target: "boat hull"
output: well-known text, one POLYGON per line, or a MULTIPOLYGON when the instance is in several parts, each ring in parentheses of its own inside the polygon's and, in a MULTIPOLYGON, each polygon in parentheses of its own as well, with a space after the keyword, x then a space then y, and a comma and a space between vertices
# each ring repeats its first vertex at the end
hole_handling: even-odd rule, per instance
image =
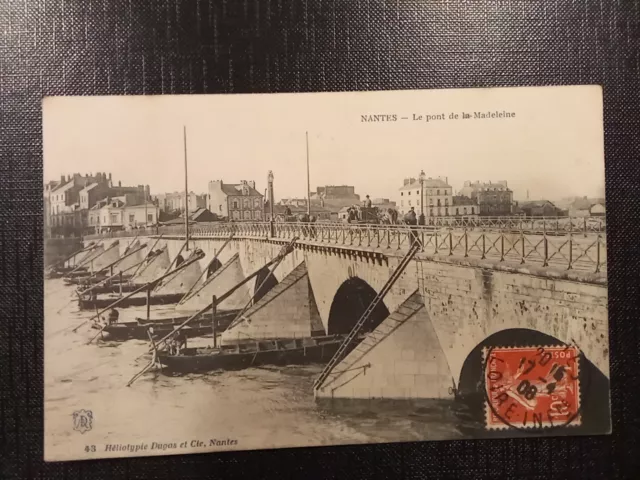
MULTIPOLYGON (((109 340, 122 341, 132 339, 148 340, 148 334, 149 326, 153 328, 153 338, 158 339, 173 331, 175 327, 179 326, 190 317, 173 317, 165 319, 138 319, 134 322, 127 322, 117 323, 104 327, 103 332, 103 337, 109 340)), ((200 336, 211 335, 213 330, 211 323, 211 314, 203 315, 196 321, 192 322, 181 330, 189 338, 200 336)), ((230 311, 226 312, 219 312, 216 318, 216 333, 223 332, 237 315, 237 311, 230 311)), ((94 324, 94 328, 98 329, 102 327, 98 324, 94 324)))
POLYGON ((92 292, 96 294, 101 294, 118 293, 122 290, 122 293, 128 293, 133 291, 141 287, 143 285, 131 284, 123 284, 121 289, 119 284, 114 285, 103 285, 95 287, 88 286, 84 287, 87 289, 92 288, 92 292))
MULTIPOLYGON (((163 373, 172 374, 199 373, 217 370, 240 370, 248 368, 269 365, 277 366, 300 365, 315 363, 327 363, 337 351, 343 341, 343 337, 332 339, 325 337, 313 339, 313 344, 307 339, 297 339, 296 341, 280 342, 282 348, 276 348, 264 350, 247 349, 243 351, 240 345, 236 346, 234 351, 230 349, 220 349, 220 353, 198 354, 196 349, 184 349, 180 355, 170 355, 165 352, 158 352, 158 360, 163 366, 163 373), (294 347, 290 347, 292 343, 296 343, 294 347)), ((261 345, 275 342, 256 342, 261 345)))
MULTIPOLYGON (((69 285, 86 285, 88 286, 97 284, 102 282, 106 280, 110 277, 106 274, 92 275, 87 275, 82 276, 70 278, 65 278, 64 282, 69 285)), ((119 282, 119 278, 117 276, 113 278, 111 283, 115 283, 119 282)), ((122 278, 124 280, 128 280, 132 275, 123 275, 122 278)))
MULTIPOLYGON (((80 310, 86 310, 103 309, 108 307, 118 300, 120 298, 116 296, 112 297, 98 297, 93 299, 87 298, 81 298, 78 300, 80 310)), ((184 293, 179 293, 177 294, 158 294, 150 296, 150 305, 164 305, 178 303, 184 295, 184 293)), ((145 306, 147 303, 147 299, 146 295, 140 296, 135 296, 135 295, 122 301, 116 308, 124 308, 134 306, 145 306)))
MULTIPOLYGON (((105 340, 123 341, 132 339, 145 340, 149 340, 148 331, 151 326, 153 329, 153 338, 158 339, 163 337, 175 329, 173 324, 162 324, 150 325, 134 324, 130 325, 126 324, 116 324, 105 327, 102 332, 105 340)), ((212 333, 212 325, 201 322, 191 327, 185 328, 181 330, 187 338, 209 335, 212 333)))

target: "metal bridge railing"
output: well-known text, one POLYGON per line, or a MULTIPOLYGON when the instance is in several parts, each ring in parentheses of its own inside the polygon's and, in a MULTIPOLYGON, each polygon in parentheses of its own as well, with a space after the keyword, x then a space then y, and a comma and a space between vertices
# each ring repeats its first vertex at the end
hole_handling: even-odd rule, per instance
MULTIPOLYGON (((299 241, 326 245, 393 250, 408 250, 415 235, 422 241, 424 253, 476 258, 552 267, 567 270, 577 270, 595 272, 606 272, 606 234, 598 231, 574 230, 572 222, 565 222, 565 227, 546 230, 546 220, 540 224, 532 221, 517 228, 515 224, 483 229, 473 228, 368 224, 324 223, 280 223, 258 222, 216 223, 190 226, 191 238, 228 238, 233 232, 234 238, 273 238, 288 240, 298 236, 299 241)), ((177 226, 142 229, 108 235, 85 237, 91 239, 140 235, 184 236, 184 225, 177 226)))

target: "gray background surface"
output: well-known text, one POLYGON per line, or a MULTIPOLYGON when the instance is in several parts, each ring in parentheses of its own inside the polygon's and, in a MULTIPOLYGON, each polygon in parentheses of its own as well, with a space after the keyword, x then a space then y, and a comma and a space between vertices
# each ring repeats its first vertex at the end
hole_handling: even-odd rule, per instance
POLYGON ((639 449, 638 301, 640 244, 638 160, 640 156, 640 5, 638 1, 562 0, 465 1, 343 0, 246 0, 26 1, 4 0, 0 9, 0 478, 298 478, 525 478, 630 478, 635 476, 639 449), (42 177, 41 98, 46 95, 165 94, 406 89, 552 84, 600 84, 604 85, 609 264, 612 405, 614 433, 610 436, 425 443, 306 449, 53 464, 42 463, 43 409, 42 302, 42 177))

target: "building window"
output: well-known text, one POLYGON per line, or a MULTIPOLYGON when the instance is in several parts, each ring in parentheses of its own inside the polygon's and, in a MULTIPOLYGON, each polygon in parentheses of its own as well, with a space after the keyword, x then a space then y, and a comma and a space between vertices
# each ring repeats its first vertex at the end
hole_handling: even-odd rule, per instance
POLYGON ((474 207, 471 207, 471 214, 474 214, 474 207))
POLYGON ((433 204, 433 200, 431 197, 429 200, 429 205, 432 206, 433 204))
POLYGON ((419 195, 420 193, 419 189, 417 192, 416 190, 416 194, 419 195))
POLYGON ((420 205, 420 201, 418 198, 416 201, 416 205, 420 206, 418 205, 420 205))
POLYGON ((445 216, 448 216, 448 209, 449 208, 445 207, 445 216))
POLYGON ((403 208, 404 204, 404 202, 402 199, 401 201, 401 205, 403 208))
POLYGON ((255 198, 254 201, 254 207, 257 208, 255 209, 260 208, 260 198, 255 198))
POLYGON ((463 209, 463 212, 466 216, 467 212, 467 208, 465 206, 463 209))
POLYGON ((251 218, 251 212, 249 211, 245 211, 244 214, 244 219, 246 220, 250 220, 251 218))
POLYGON ((433 208, 429 208, 429 215, 432 216, 433 216, 433 208))
POLYGON ((147 217, 147 222, 153 222, 153 214, 148 214, 147 217))
POLYGON ((135 219, 135 215, 134 214, 130 214, 129 217, 129 223, 134 223, 135 219))
POLYGON ((245 209, 250 208, 251 208, 251 200, 249 199, 244 199, 244 207, 245 209))
POLYGON ((403 193, 405 192, 401 192, 401 196, 403 196, 403 193))
POLYGON ((455 214, 456 216, 459 215, 459 208, 456 208, 455 214))
POLYGON ((440 207, 441 205, 441 200, 439 199, 437 199, 437 206, 440 207))
POLYGON ((448 198, 445 198, 445 206, 448 206, 448 198))
POLYGON ((408 193, 409 197, 411 194, 410 190, 408 193))
POLYGON ((409 199, 408 204, 410 207, 412 203, 411 204, 411 200, 410 201, 409 199))
POLYGON ((239 207, 238 202, 239 201, 235 200, 233 202, 233 207, 234 209, 238 209, 239 207))
POLYGON ((437 195, 440 195, 440 191, 439 188, 437 191, 437 195))

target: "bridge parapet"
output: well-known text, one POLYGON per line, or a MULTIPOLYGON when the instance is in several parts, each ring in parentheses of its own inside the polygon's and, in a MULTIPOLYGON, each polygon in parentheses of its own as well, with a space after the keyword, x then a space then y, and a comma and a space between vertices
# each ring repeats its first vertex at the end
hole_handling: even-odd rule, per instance
MULTIPOLYGON (((606 233, 588 231, 532 230, 533 224, 519 230, 503 229, 477 229, 460 227, 450 228, 426 226, 313 223, 239 222, 235 223, 220 223, 191 226, 189 233, 191 238, 227 238, 233 234, 235 238, 290 240, 297 236, 300 242, 316 245, 335 246, 361 250, 394 251, 399 252, 408 249, 415 237, 422 243, 422 253, 430 255, 444 255, 549 267, 557 269, 606 273, 606 233)), ((185 230, 183 225, 156 229, 136 230, 136 234, 141 236, 162 234, 166 237, 184 238, 185 230)), ((111 236, 132 236, 132 232, 122 232, 111 236)), ((102 238, 96 236, 86 238, 102 238)))

